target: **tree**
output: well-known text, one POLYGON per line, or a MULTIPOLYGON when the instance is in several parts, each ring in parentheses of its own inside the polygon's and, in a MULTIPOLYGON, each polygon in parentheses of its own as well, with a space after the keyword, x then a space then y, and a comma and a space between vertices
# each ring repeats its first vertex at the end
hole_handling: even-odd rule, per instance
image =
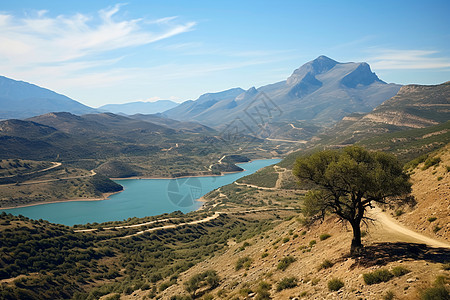
POLYGON ((365 215, 366 209, 372 206, 373 202, 384 204, 401 199, 410 199, 407 197, 411 191, 411 184, 408 176, 403 170, 402 166, 395 156, 381 152, 370 152, 361 147, 355 146, 351 146, 338 150, 328 150, 315 153, 308 157, 297 159, 293 169, 293 174, 300 179, 300 182, 315 184, 316 188, 310 191, 306 196, 303 213, 309 216, 324 216, 326 212, 332 212, 344 220, 349 222, 353 231, 350 253, 355 254, 359 253, 362 247, 360 226, 363 219, 368 219, 365 215))

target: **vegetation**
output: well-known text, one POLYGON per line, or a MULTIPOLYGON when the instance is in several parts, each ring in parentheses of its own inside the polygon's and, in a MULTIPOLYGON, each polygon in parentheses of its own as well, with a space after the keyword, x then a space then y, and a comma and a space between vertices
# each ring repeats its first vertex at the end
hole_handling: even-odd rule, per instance
POLYGON ((246 256, 238 259, 235 266, 235 270, 237 271, 243 269, 241 268, 246 268, 244 269, 248 270, 253 260, 248 256, 246 256))
POLYGON ((278 292, 285 289, 293 288, 297 286, 298 280, 296 277, 286 277, 277 283, 276 291, 277 290, 278 292))
POLYGON ((244 177, 238 180, 238 182, 243 183, 250 184, 263 187, 267 187, 271 188, 275 187, 276 182, 278 178, 278 173, 274 170, 273 166, 268 166, 257 172, 253 174, 244 177))
POLYGON ((320 241, 326 240, 327 239, 331 237, 331 235, 327 233, 323 233, 325 234, 321 234, 319 237, 320 241))
POLYGON ((411 272, 410 270, 402 266, 395 266, 397 267, 393 267, 391 271, 394 276, 398 277, 402 276, 411 272))
POLYGON ((191 293, 193 298, 194 298, 198 295, 196 295, 197 290, 203 287, 207 287, 208 291, 209 290, 213 289, 219 285, 219 283, 220 279, 215 270, 207 270, 207 271, 193 275, 186 283, 185 281, 185 289, 190 293, 191 293))
POLYGON ((327 269, 332 267, 334 264, 334 263, 327 259, 325 260, 319 265, 318 270, 319 271, 323 269, 327 269))
POLYGON ((386 269, 379 269, 372 272, 363 274, 363 278, 365 283, 368 285, 377 284, 382 282, 386 282, 393 278, 394 274, 388 270, 386 269))
POLYGON ((370 152, 360 147, 351 146, 340 150, 331 150, 318 152, 306 158, 299 158, 296 162, 293 172, 300 180, 316 184, 317 188, 306 195, 303 212, 308 216, 314 216, 319 215, 323 217, 327 211, 337 214, 340 218, 349 222, 353 230, 353 236, 350 253, 355 254, 362 248, 360 223, 365 217, 365 211, 373 202, 382 203, 387 203, 399 197, 403 197, 409 194, 411 190, 411 184, 408 176, 403 170, 402 166, 394 156, 381 152, 370 152))
POLYGON ((334 278, 330 280, 329 280, 327 284, 330 291, 337 291, 343 287, 344 287, 344 284, 340 279, 334 278))
MULTIPOLYGON (((0 261, 0 279, 14 278, 21 275, 18 279, 0 286, 0 299, 14 299, 22 293, 23 297, 60 299, 61 298, 88 299, 97 299, 103 295, 114 293, 129 294, 138 289, 146 290, 151 289, 153 294, 176 282, 177 275, 185 271, 197 263, 225 249, 230 238, 240 242, 247 238, 258 234, 271 227, 265 223, 272 223, 264 218, 256 220, 247 220, 222 216, 208 223, 163 230, 123 239, 115 238, 137 232, 142 229, 101 230, 90 233, 76 233, 69 227, 40 220, 34 221, 24 217, 17 217, 4 213, 0 215, 0 234, 2 257, 0 261)), ((200 289, 214 286, 217 278, 210 273, 204 276, 208 286, 203 286, 205 281, 198 282, 200 289)), ((176 214, 181 221, 187 216, 176 214)))
POLYGON ((286 256, 285 258, 284 256, 278 264, 277 267, 278 270, 282 270, 283 271, 287 269, 292 263, 296 261, 296 259, 294 257, 290 256, 286 256))

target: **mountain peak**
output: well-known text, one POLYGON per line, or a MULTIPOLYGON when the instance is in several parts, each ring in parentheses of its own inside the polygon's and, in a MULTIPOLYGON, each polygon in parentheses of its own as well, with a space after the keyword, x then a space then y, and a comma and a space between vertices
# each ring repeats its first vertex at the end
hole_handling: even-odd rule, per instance
POLYGON ((324 73, 330 70, 340 62, 338 62, 323 55, 321 55, 315 59, 306 63, 299 68, 295 70, 291 76, 287 80, 287 85, 294 85, 300 82, 309 74, 313 76, 324 73))

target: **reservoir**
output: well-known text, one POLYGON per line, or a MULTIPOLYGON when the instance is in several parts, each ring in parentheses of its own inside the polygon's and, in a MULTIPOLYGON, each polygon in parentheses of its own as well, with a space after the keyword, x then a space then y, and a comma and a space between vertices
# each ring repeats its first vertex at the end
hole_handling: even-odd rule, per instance
POLYGON ((231 183, 242 177, 249 175, 266 166, 278 163, 281 159, 268 159, 264 160, 257 160, 246 163, 238 164, 245 171, 241 172, 226 174, 222 176, 190 177, 175 179, 126 179, 116 181, 124 187, 124 191, 110 196, 108 200, 92 201, 76 201, 44 204, 26 207, 1 210, 15 215, 22 215, 34 219, 43 219, 55 223, 69 225, 111 221, 119 221, 133 217, 144 217, 168 213, 179 210, 185 213, 198 209, 202 203, 196 200, 212 190, 231 183))

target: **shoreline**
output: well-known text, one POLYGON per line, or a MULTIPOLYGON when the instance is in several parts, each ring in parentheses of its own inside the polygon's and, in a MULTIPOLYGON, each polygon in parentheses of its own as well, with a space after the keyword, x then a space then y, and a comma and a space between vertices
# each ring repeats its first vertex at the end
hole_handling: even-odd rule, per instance
POLYGON ((116 192, 108 193, 103 193, 102 197, 96 198, 80 198, 74 199, 60 200, 39 202, 27 204, 20 205, 16 206, 0 207, 0 210, 8 210, 18 208, 22 208, 40 205, 50 204, 68 202, 73 202, 94 201, 98 201, 109 200, 109 196, 122 192, 124 190, 116 192))
MULTIPOLYGON (((119 177, 120 178, 109 178, 112 180, 117 180, 117 181, 130 179, 133 180, 147 179, 164 180, 180 179, 184 178, 195 177, 218 177, 223 176, 227 174, 233 174, 243 172, 247 170, 245 169, 239 171, 223 172, 222 171, 220 175, 209 174, 211 175, 189 175, 177 177, 159 177, 139 176, 135 176, 123 178, 119 177)), ((283 159, 281 158, 262 158, 260 159, 252 159, 247 162, 237 163, 235 165, 245 164, 246 163, 250 163, 254 161, 262 160, 277 159, 283 159)))
MULTIPOLYGON (((96 198, 83 198, 62 200, 48 201, 19 205, 17 206, 1 207, 0 210, 8 210, 18 208, 22 208, 40 205, 49 204, 68 202, 96 201, 108 200, 111 195, 117 194, 124 191, 124 189, 118 192, 108 193, 103 193, 102 197, 96 198)), ((109 178, 112 180, 117 180, 117 181, 130 179, 134 180, 139 179, 153 179, 160 180, 177 179, 193 177, 212 177, 223 176, 227 174, 231 174, 238 173, 246 171, 244 168, 242 171, 228 172, 224 172, 220 175, 204 175, 188 176, 184 176, 173 178, 166 178, 144 177, 139 177, 117 178, 109 178)), ((203 196, 198 199, 194 200, 202 204, 194 211, 198 211, 202 209, 204 205, 208 200, 203 196)), ((281 158, 270 158, 268 159, 254 159, 247 162, 237 163, 236 165, 248 163, 259 160, 279 159, 281 158)))

